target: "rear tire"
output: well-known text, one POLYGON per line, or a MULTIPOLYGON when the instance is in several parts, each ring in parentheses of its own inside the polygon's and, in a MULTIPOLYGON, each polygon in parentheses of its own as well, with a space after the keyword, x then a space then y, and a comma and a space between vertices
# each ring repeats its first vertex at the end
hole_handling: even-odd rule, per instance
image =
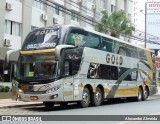
POLYGON ((91 98, 91 102, 93 106, 100 106, 102 102, 102 98, 103 100, 102 96, 103 97, 101 89, 98 87, 97 86, 95 93, 94 92, 91 98))
POLYGON ((52 109, 55 103, 53 102, 43 102, 43 103, 47 109, 52 109))
POLYGON ((149 92, 146 86, 143 93, 143 97, 142 100, 145 101, 148 97, 149 96, 149 92))
POLYGON ((139 88, 138 92, 138 96, 134 99, 137 101, 142 101, 143 95, 142 89, 140 88, 139 88))
POLYGON ((88 107, 90 103, 90 93, 88 89, 88 88, 85 87, 83 90, 82 96, 82 100, 78 102, 79 106, 83 108, 88 107))

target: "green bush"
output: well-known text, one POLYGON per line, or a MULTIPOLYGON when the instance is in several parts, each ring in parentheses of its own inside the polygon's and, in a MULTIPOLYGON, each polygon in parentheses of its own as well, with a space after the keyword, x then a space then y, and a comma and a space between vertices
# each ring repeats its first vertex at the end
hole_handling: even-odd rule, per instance
POLYGON ((4 86, 0 85, 0 92, 4 92, 4 86))
POLYGON ((4 88, 4 92, 9 92, 10 91, 10 87, 6 86, 4 88))
POLYGON ((9 92, 10 91, 10 87, 6 86, 4 86, 0 85, 0 92, 9 92))

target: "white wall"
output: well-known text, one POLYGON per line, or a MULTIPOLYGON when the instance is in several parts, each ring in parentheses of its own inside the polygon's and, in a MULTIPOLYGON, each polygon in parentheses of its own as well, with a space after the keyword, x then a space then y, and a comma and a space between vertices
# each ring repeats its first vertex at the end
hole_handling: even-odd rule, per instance
POLYGON ((72 26, 73 25, 80 26, 80 23, 76 21, 72 20, 71 21, 72 26))
POLYGON ((92 8, 93 3, 92 3, 88 1, 87 4, 87 9, 88 7, 87 12, 87 16, 94 17, 94 14, 92 8))
POLYGON ((22 3, 15 0, 6 0, 6 2, 11 3, 12 7, 12 10, 10 11, 6 10, 5 17, 6 19, 21 23, 22 23, 22 3))
POLYGON ((121 0, 119 7, 120 5, 120 9, 124 10, 124 6, 125 8, 124 4, 124 0, 121 0))
POLYGON ((71 10, 77 11, 76 12, 80 12, 80 6, 76 4, 77 3, 77 0, 71 0, 74 1, 74 2, 71 2, 71 10), (74 3, 75 2, 75 3, 74 3))
POLYGON ((111 4, 116 5, 116 0, 111 0, 111 4))
POLYGON ((54 13, 53 18, 56 18, 57 19, 57 23, 60 24, 64 24, 64 17, 60 16, 62 15, 57 15, 55 14, 54 13))
POLYGON ((44 12, 46 11, 36 8, 37 7, 32 7, 32 20, 31 25, 33 26, 40 27, 44 27, 45 25, 45 21, 41 19, 41 15, 46 13, 44 12))
POLYGON ((10 39, 11 42, 10 43, 11 46, 9 48, 16 50, 21 48, 21 37, 20 36, 16 36, 7 34, 4 34, 4 39, 10 39))
POLYGON ((54 2, 59 4, 63 6, 64 6, 64 0, 51 0, 54 1, 54 2))

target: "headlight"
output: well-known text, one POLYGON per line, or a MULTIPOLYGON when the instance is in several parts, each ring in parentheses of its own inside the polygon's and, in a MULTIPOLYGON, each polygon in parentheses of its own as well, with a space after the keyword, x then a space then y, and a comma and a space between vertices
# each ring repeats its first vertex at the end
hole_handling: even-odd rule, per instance
POLYGON ((23 93, 23 90, 19 89, 18 90, 19 93, 23 93))
POLYGON ((58 85, 46 91, 46 93, 51 93, 57 91, 59 88, 60 90, 61 85, 58 85))

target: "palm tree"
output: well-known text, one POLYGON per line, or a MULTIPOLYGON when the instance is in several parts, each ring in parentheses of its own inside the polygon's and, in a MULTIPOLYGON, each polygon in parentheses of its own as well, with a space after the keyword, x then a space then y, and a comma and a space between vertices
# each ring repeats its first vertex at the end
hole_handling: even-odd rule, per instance
POLYGON ((96 30, 100 32, 106 33, 110 33, 111 36, 115 37, 119 37, 121 34, 130 35, 133 33, 131 32, 135 30, 134 27, 130 26, 129 25, 129 20, 126 18, 125 13, 123 10, 119 10, 121 11, 116 11, 114 12, 109 16, 107 11, 102 11, 102 17, 100 21, 101 22, 96 25, 96 30))

